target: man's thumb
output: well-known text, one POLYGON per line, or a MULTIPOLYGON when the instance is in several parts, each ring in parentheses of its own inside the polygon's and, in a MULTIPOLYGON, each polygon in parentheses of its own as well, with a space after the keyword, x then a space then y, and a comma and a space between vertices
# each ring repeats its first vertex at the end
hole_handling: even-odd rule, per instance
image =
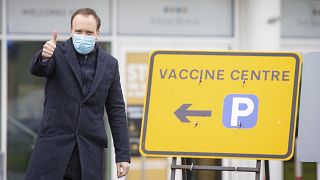
POLYGON ((57 32, 55 31, 53 31, 52 36, 52 40, 54 44, 56 44, 57 38, 57 32))

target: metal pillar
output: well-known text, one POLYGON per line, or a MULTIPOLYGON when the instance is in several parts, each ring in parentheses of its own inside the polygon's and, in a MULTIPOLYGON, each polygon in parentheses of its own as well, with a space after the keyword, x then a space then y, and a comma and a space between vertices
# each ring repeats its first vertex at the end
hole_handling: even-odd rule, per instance
POLYGON ((6 11, 6 6, 7 0, 2 0, 2 30, 1 57, 1 124, 1 156, 1 160, 0 164, 1 168, 0 180, 4 180, 6 179, 7 169, 7 97, 7 61, 7 23, 6 19, 7 15, 6 11))

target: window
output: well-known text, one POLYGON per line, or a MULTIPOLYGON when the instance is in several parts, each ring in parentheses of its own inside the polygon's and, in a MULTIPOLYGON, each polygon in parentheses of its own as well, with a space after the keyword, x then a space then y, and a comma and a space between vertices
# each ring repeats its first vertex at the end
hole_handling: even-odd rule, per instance
POLYGON ((316 0, 282 0, 282 11, 281 9, 282 15, 282 36, 286 38, 320 38, 320 1, 316 0))

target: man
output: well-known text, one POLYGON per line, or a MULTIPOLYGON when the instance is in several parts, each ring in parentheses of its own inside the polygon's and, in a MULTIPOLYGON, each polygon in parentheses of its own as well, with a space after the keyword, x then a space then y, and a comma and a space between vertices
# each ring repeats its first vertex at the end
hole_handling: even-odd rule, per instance
POLYGON ((118 63, 116 59, 109 55, 101 48, 94 43, 99 34, 100 20, 93 9, 85 8, 76 10, 71 19, 71 37, 65 42, 60 44, 56 44, 57 34, 55 31, 51 40, 46 42, 41 50, 34 55, 30 68, 31 74, 42 77, 46 77, 45 95, 44 108, 42 120, 38 133, 38 138, 33 153, 31 157, 26 175, 26 180, 60 180, 64 179, 81 180, 103 180, 103 151, 108 145, 103 118, 104 112, 104 108, 106 110, 114 142, 115 152, 116 156, 117 176, 122 177, 128 173, 130 160, 127 122, 125 112, 125 107, 120 82, 118 63))

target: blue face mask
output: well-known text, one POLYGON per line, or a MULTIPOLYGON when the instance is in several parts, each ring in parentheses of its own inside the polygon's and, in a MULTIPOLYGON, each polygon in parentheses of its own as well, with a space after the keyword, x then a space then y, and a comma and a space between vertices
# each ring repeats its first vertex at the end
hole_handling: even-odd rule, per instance
POLYGON ((92 51, 94 49, 95 43, 95 36, 90 36, 77 34, 73 34, 72 37, 73 44, 77 52, 83 55, 85 55, 92 51))

